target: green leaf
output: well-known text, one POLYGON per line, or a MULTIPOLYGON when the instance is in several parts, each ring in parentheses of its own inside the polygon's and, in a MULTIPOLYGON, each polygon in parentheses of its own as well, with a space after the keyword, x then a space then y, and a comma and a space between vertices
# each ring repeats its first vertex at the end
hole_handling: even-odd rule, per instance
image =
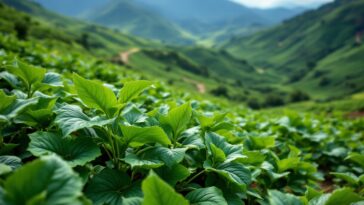
POLYGON ((59 127, 62 130, 63 136, 67 136, 73 132, 74 132, 81 129, 94 127, 95 126, 101 127, 108 124, 112 123, 113 119, 105 119, 101 117, 96 117, 90 118, 86 115, 83 113, 81 108, 75 105, 65 105, 56 110, 57 116, 55 120, 55 122, 59 127))
POLYGON ((123 104, 128 102, 140 94, 140 93, 151 85, 152 85, 152 82, 143 80, 138 80, 140 81, 136 81, 126 82, 123 87, 120 91, 119 93, 119 97, 118 102, 123 104))
POLYGON ((210 144, 210 148, 212 157, 213 158, 213 162, 221 163, 225 161, 226 159, 225 153, 221 149, 217 147, 213 144, 210 144))
POLYGON ((276 190, 269 190, 268 193, 269 204, 272 205, 303 205, 299 198, 291 194, 283 193, 276 190))
POLYGON ((172 186, 175 186, 177 182, 180 182, 184 180, 191 175, 191 171, 186 167, 180 164, 176 164, 176 165, 170 168, 166 167, 162 167, 155 170, 158 175, 164 180, 172 186))
POLYGON ((31 141, 29 145, 28 149, 34 156, 38 156, 48 155, 54 153, 60 156, 69 163, 72 167, 74 166, 83 165, 93 160, 97 157, 101 155, 100 149, 98 147, 92 140, 91 138, 83 137, 68 138, 64 138, 58 134, 47 132, 37 132, 29 135, 31 141))
POLYGON ((305 191, 305 195, 307 199, 308 201, 309 199, 309 201, 314 198, 319 197, 322 195, 322 192, 316 190, 308 186, 306 192, 305 191))
POLYGON ((136 168, 151 169, 160 167, 164 165, 164 162, 160 160, 155 158, 155 156, 152 156, 148 155, 144 158, 138 157, 137 155, 133 154, 130 153, 129 155, 128 153, 124 159, 124 161, 130 165, 133 168, 138 167, 136 168))
POLYGON ((287 170, 292 169, 296 169, 298 166, 300 162, 300 159, 298 158, 288 158, 281 160, 277 161, 278 171, 281 173, 287 170))
POLYGON ((161 128, 156 126, 150 127, 146 127, 126 126, 121 126, 122 134, 123 132, 124 140, 132 147, 138 147, 142 146, 147 143, 159 143, 163 145, 167 145, 171 144, 171 143, 168 137, 165 133, 161 128))
POLYGON ((144 194, 144 198, 143 205, 165 205, 169 204, 174 205, 188 205, 189 203, 183 196, 175 192, 175 190, 165 182, 157 176, 154 172, 150 172, 150 173, 147 178, 143 181, 142 185, 142 189, 144 194))
POLYGON ((15 118, 24 111, 28 109, 31 105, 33 105, 37 104, 38 100, 38 98, 32 98, 30 99, 18 99, 10 105, 5 109, 1 111, 0 112, 0 122, 3 121, 9 121, 15 118))
POLYGON ((14 170, 18 168, 22 165, 21 159, 19 157, 15 156, 11 156, 3 155, 4 156, 0 156, 0 164, 3 164, 8 166, 13 170, 14 170))
POLYGON ((38 96, 38 102, 35 104, 29 107, 25 112, 18 116, 17 115, 16 122, 18 123, 22 123, 26 124, 30 126, 36 126, 39 124, 43 125, 47 125, 49 124, 53 114, 53 110, 52 110, 56 102, 57 98, 52 96, 40 95, 42 96, 38 96))
POLYGON ((364 170, 364 155, 357 153, 350 153, 348 157, 347 156, 346 160, 350 160, 356 163, 362 167, 364 170))
POLYGON ((217 134, 212 132, 208 132, 205 136, 205 140, 208 150, 209 148, 210 153, 212 153, 211 146, 211 144, 215 145, 218 148, 222 150, 225 154, 226 158, 226 162, 234 161, 235 160, 245 158, 247 157, 243 155, 243 149, 242 145, 233 145, 228 143, 225 138, 217 134))
POLYGON ((9 166, 5 164, 0 163, 0 176, 3 175, 7 174, 11 172, 12 172, 12 168, 9 166))
POLYGON ((247 186, 251 183, 251 178, 252 178, 250 170, 240 163, 228 162, 229 163, 224 163, 219 165, 215 168, 210 166, 205 163, 204 167, 207 171, 211 171, 216 173, 243 189, 245 190, 247 186))
POLYGON ((163 124, 165 124, 169 125, 172 131, 173 138, 177 138, 186 128, 186 127, 190 120, 192 115, 192 109, 189 103, 187 103, 171 110, 170 111, 166 116, 162 116, 161 120, 163 124))
POLYGON ((42 83, 49 85, 53 87, 62 87, 63 85, 63 83, 61 75, 57 73, 51 72, 47 72, 45 75, 43 80, 42 83))
POLYGON ((9 96, 5 94, 3 90, 0 90, 0 102, 1 100, 0 107, 0 113, 4 112, 6 109, 7 108, 15 102, 16 98, 16 96, 15 95, 9 96))
POLYGON ((85 192, 86 196, 92 200, 94 205, 102 205, 106 204, 110 205, 131 204, 139 204, 140 199, 143 195, 140 188, 140 183, 131 183, 131 180, 129 176, 123 172, 106 168, 99 173, 93 177, 86 187, 85 192))
POLYGON ((29 163, 15 171, 5 182, 4 187, 4 198, 8 205, 33 204, 37 204, 41 198, 42 203, 40 204, 50 205, 72 204, 76 202, 78 197, 82 195, 81 191, 83 186, 81 180, 68 165, 68 164, 55 155, 44 157, 29 163))
POLYGON ((338 189, 333 192, 326 202, 325 205, 339 205, 337 204, 344 205, 349 205, 355 202, 358 202, 364 200, 364 198, 359 195, 349 188, 340 188, 342 189, 338 189))
POLYGON ((2 71, 4 72, 0 72, 0 79, 3 79, 8 82, 9 85, 11 85, 11 87, 16 88, 21 84, 19 80, 18 80, 16 76, 6 71, 2 71))
POLYGON ((273 147, 275 146, 275 138, 272 136, 254 136, 250 137, 256 148, 261 149, 273 147))
POLYGON ((330 174, 334 175, 334 176, 343 180, 344 180, 352 185, 357 185, 359 182, 359 178, 355 175, 352 173, 345 173, 331 172, 330 174))
POLYGON ((184 159, 185 153, 188 150, 185 148, 177 148, 171 149, 164 147, 157 146, 159 147, 155 147, 147 152, 147 153, 145 154, 154 156, 161 160, 170 168, 175 165, 179 163, 184 159))
POLYGON ((208 188, 203 188, 197 189, 191 192, 186 195, 186 199, 188 199, 189 200, 191 205, 228 205, 228 204, 223 196, 222 191, 215 187, 210 187, 208 188))
POLYGON ((73 80, 75 84, 78 95, 84 104, 90 108, 94 108, 102 111, 108 115, 108 117, 113 117, 117 109, 117 100, 115 95, 111 89, 105 86, 101 83, 97 81, 89 80, 83 78, 76 74, 73 75, 73 80))
POLYGON ((45 69, 32 66, 24 63, 18 60, 16 61, 15 61, 13 65, 9 66, 9 68, 10 72, 11 72, 20 78, 25 84, 28 89, 30 89, 30 86, 34 84, 41 83, 45 75, 46 71, 45 69))

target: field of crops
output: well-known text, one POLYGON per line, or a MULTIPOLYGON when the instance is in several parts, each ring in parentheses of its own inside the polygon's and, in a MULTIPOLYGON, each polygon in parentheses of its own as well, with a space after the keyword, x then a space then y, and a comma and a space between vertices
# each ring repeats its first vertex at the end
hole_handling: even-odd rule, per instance
POLYGON ((28 42, 22 42, 10 36, 0 36, 0 204, 19 205, 59 205, 63 204, 130 205, 144 204, 149 205, 239 205, 243 204, 280 205, 335 205, 364 204, 364 119, 345 119, 340 115, 318 115, 287 112, 283 115, 275 115, 224 106, 207 101, 199 101, 186 94, 179 94, 160 83, 142 79, 139 75, 127 72, 119 67, 85 56, 70 53, 66 54, 28 42))

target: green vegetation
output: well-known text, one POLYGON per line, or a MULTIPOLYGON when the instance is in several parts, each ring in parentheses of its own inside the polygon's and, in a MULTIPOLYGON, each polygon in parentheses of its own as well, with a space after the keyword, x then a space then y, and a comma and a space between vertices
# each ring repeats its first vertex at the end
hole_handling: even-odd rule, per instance
POLYGON ((316 10, 310 11, 286 21, 279 26, 273 28, 248 37, 238 38, 234 38, 224 46, 232 55, 246 59, 255 65, 269 70, 273 70, 278 74, 284 76, 281 80, 288 85, 306 92, 310 94, 314 99, 323 99, 347 96, 360 91, 364 90, 364 73, 362 59, 364 48, 362 41, 364 28, 362 23, 363 17, 364 2, 360 0, 339 0, 323 6, 316 10))
MULTIPOLYGON (((172 204, 301 204, 350 204, 363 201, 363 170, 364 146, 362 142, 364 119, 345 121, 339 116, 328 116, 287 112, 283 114, 263 114, 239 108, 230 108, 216 103, 194 100, 187 96, 176 95, 163 85, 148 80, 138 80, 138 76, 128 71, 123 75, 120 67, 104 62, 95 63, 92 57, 79 55, 72 58, 51 52, 42 46, 35 47, 29 42, 22 42, 11 36, 1 36, 0 95, 1 104, 0 109, 0 200, 2 204, 141 204, 149 205, 172 204), (84 77, 101 79, 105 81, 89 80, 84 77)), ((352 98, 361 98, 360 94, 352 98)))

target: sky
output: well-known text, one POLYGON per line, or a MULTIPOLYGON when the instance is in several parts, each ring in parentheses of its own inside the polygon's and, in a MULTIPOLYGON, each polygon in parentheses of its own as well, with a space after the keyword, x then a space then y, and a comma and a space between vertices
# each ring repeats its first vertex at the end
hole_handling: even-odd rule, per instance
POLYGON ((327 3, 332 1, 334 0, 231 0, 243 4, 250 7, 262 8, 266 8, 285 7, 316 7, 322 4, 327 3))

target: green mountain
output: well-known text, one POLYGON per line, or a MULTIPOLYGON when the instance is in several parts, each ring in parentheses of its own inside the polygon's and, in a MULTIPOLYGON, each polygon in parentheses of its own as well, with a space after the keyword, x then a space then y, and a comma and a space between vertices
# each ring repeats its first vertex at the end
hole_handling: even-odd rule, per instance
POLYGON ((236 57, 246 59, 265 70, 272 70, 281 76, 285 76, 282 82, 301 90, 311 93, 316 98, 339 97, 360 91, 364 89, 364 72, 363 65, 364 47, 362 41, 362 35, 364 31, 364 1, 360 0, 338 0, 323 6, 316 10, 310 11, 287 21, 278 26, 248 37, 238 37, 233 39, 224 46, 226 50, 236 57))
POLYGON ((192 44, 193 40, 188 34, 172 22, 164 18, 157 13, 144 7, 132 0, 112 0, 111 2, 95 10, 91 10, 83 17, 86 19, 93 22, 106 26, 118 29, 124 32, 146 38, 153 39, 169 43, 180 44, 192 44))
MULTIPOLYGON (((64 17, 45 10, 39 5, 29 1, 19 0, 0 0, 2 2, 22 10, 30 13, 26 14, 1 4, 0 20, 2 27, 0 27, 0 32, 8 34, 11 33, 21 38, 25 38, 58 48, 62 48, 61 52, 67 52, 67 50, 75 50, 81 53, 95 56, 101 60, 111 60, 131 70, 137 71, 162 81, 167 81, 179 88, 187 88, 190 92, 209 93, 222 86, 226 89, 223 93, 224 96, 234 99, 243 99, 243 93, 253 85, 255 85, 263 79, 267 82, 271 82, 269 76, 261 76, 248 62, 235 58, 228 53, 208 48, 186 47, 169 47, 149 41, 139 39, 96 25, 92 25, 68 17, 64 17), (85 39, 84 35, 89 36, 85 39)), ((249 92, 255 95, 262 95, 253 89, 249 92)), ((219 91, 213 93, 219 95, 219 91)))
POLYGON ((118 53, 134 47, 142 47, 155 46, 155 44, 140 38, 132 37, 105 27, 94 25, 72 18, 62 16, 49 11, 33 1, 23 0, 0 0, 3 3, 30 15, 28 16, 24 14, 7 7, 3 7, 4 12, 1 12, 0 16, 2 31, 15 32, 14 28, 18 27, 26 31, 29 37, 45 40, 55 40, 59 42, 63 42, 66 46, 71 46, 82 47, 88 50, 95 55, 107 56, 111 53, 118 53))

